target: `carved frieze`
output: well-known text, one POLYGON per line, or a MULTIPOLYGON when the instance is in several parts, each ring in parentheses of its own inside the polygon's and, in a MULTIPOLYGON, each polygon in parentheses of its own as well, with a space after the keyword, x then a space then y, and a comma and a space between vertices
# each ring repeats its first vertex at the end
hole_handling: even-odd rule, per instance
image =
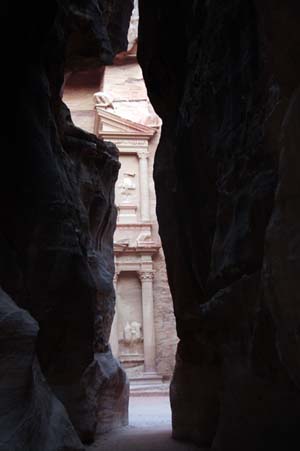
MULTIPOLYGON (((121 148, 120 150, 122 153, 122 147, 131 147, 135 148, 140 147, 144 147, 148 148, 148 141, 146 140, 139 140, 133 139, 130 137, 126 138, 128 139, 115 139, 113 140, 116 145, 116 146, 121 148)), ((136 148, 132 151, 136 152, 136 148)))

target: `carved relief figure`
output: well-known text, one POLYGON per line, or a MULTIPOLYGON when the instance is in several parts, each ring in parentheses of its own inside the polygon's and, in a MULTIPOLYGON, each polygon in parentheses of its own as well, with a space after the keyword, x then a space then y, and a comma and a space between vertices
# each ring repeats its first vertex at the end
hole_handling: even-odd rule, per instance
POLYGON ((137 246, 141 246, 146 243, 147 244, 154 244, 152 237, 151 232, 147 231, 144 231, 140 233, 137 238, 136 241, 137 246))
POLYGON ((131 330, 132 342, 135 343, 141 342, 142 338, 142 328, 141 323, 140 323, 137 321, 133 321, 131 324, 131 330))
POLYGON ((124 328, 123 335, 123 343, 130 348, 130 353, 132 353, 139 354, 138 345, 140 342, 141 344, 143 340, 142 333, 142 324, 137 321, 133 321, 129 324, 128 320, 124 328))
POLYGON ((123 175, 121 182, 117 185, 121 193, 123 202, 129 202, 133 199, 133 195, 136 189, 136 185, 135 180, 136 174, 133 172, 124 172, 123 175))

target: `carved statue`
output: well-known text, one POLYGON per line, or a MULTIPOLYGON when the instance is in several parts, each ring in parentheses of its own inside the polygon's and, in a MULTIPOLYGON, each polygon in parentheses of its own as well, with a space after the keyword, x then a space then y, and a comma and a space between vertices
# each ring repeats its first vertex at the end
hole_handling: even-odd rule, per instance
POLYGON ((144 231, 140 233, 137 238, 136 241, 137 246, 142 245, 144 244, 142 243, 151 244, 153 243, 151 232, 147 231, 144 231))
POLYGON ((133 343, 138 342, 140 342, 142 338, 142 327, 140 323, 136 321, 133 321, 131 324, 131 329, 132 341, 133 343))
POLYGON ((132 321, 130 324, 127 320, 126 326, 125 324, 123 335, 124 335, 124 344, 131 346, 141 342, 142 340, 142 328, 141 324, 137 321, 132 321))
POLYGON ((127 172, 123 174, 123 178, 121 182, 118 184, 118 188, 119 188, 124 201, 125 202, 129 202, 131 197, 132 197, 132 192, 136 190, 136 184, 134 180, 136 175, 135 173, 131 172, 127 172))

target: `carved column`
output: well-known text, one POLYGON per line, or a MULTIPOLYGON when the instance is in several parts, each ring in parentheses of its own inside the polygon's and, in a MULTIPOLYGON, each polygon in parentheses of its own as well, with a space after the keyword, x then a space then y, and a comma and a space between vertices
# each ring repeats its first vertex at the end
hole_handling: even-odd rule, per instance
POLYGON ((113 280, 114 284, 115 294, 116 298, 115 307, 115 313, 112 326, 110 337, 110 342, 113 355, 118 358, 119 356, 119 347, 118 326, 118 318, 117 297, 117 284, 118 274, 116 273, 113 280))
POLYGON ((141 209, 141 217, 142 221, 149 221, 150 219, 149 185, 148 180, 148 158, 149 154, 147 150, 142 151, 138 152, 139 162, 140 187, 141 199, 140 203, 141 209))
POLYGON ((142 290, 142 299, 143 321, 143 328, 144 350, 144 369, 145 373, 152 373, 156 372, 156 364, 155 359, 156 355, 155 344, 155 336, 154 317, 153 294, 153 271, 149 271, 145 272, 144 271, 139 273, 141 282, 142 290))

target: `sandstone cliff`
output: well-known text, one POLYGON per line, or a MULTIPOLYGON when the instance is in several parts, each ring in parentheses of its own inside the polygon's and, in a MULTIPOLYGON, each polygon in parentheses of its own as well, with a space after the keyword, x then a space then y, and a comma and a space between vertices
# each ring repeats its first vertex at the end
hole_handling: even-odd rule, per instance
MULTIPOLYGON (((115 225, 114 186, 119 169, 118 152, 115 146, 103 142, 75 127, 61 99, 65 71, 111 63, 115 53, 126 48, 128 22, 132 8, 131 1, 48 1, 41 2, 5 3, 1 9, 1 54, 5 69, 1 70, 2 105, 5 116, 1 123, 0 197, 1 201, 0 244, 0 285, 14 302, 1 295, 1 316, 11 309, 20 317, 14 332, 5 338, 6 347, 1 348, 1 362, 21 360, 16 367, 1 373, 1 388, 6 387, 6 404, 14 413, 14 417, 1 419, 0 428, 0 442, 3 450, 50 451, 82 449, 77 433, 84 442, 92 442, 98 425, 101 431, 127 422, 128 390, 126 376, 111 355, 108 340, 114 308, 112 237, 115 225), (13 373, 14 383, 5 380, 13 373), (26 309, 31 316, 18 308, 26 309)), ((7 319, 1 322, 1 336, 5 336, 15 324, 7 319)))
POLYGON ((208 445, 220 450, 240 450, 293 449, 299 426, 300 401, 299 382, 299 302, 299 250, 298 177, 299 163, 298 140, 300 64, 298 60, 300 7, 297 1, 280 2, 235 0, 224 2, 149 2, 140 0, 139 58, 152 102, 164 123, 161 142, 156 155, 155 174, 160 230, 166 258, 180 341, 177 352, 177 362, 171 389, 174 437, 190 439, 201 445, 208 445))

